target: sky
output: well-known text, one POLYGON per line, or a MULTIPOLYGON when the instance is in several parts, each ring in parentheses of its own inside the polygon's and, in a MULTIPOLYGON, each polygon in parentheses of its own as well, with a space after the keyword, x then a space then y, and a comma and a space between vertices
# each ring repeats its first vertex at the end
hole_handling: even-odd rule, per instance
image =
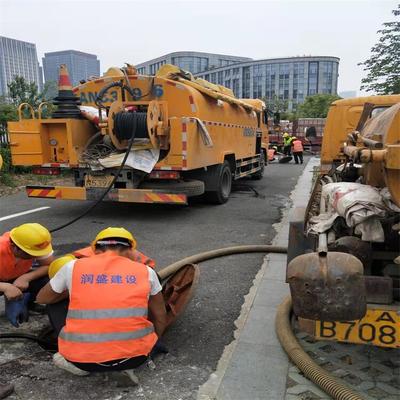
POLYGON ((308 55, 319 56, 335 56, 340 58, 338 92, 349 90, 359 90, 361 80, 365 73, 357 63, 364 61, 369 57, 371 48, 378 40, 377 30, 382 27, 382 23, 394 20, 391 10, 396 8, 400 0, 350 1, 303 1, 299 0, 219 1, 164 1, 58 0, 45 1, 39 0, 0 0, 0 35, 34 43, 37 47, 40 65, 45 52, 73 49, 96 54, 100 60, 102 72, 111 66, 121 66, 126 62, 137 64, 170 52, 179 51, 196 51, 243 56, 258 59, 308 55))

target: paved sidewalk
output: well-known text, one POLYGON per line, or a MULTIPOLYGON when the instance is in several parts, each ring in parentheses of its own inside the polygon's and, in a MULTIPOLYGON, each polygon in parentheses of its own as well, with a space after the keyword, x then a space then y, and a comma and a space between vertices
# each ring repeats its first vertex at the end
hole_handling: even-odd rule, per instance
MULTIPOLYGON (((241 314, 236 322, 235 340, 226 347, 216 370, 205 384, 200 387, 197 400, 209 400, 214 399, 223 400, 268 399, 279 400, 285 398, 288 372, 289 372, 289 362, 285 352, 281 347, 275 332, 275 316, 277 307, 289 292, 288 286, 285 282, 286 268, 286 255, 280 254, 267 254, 265 260, 243 305, 241 314)), ((286 210, 280 223, 275 227, 278 232, 273 242, 274 245, 287 246, 289 223, 291 212, 294 206, 305 206, 308 201, 311 189, 314 166, 319 166, 319 159, 313 157, 308 163, 294 190, 291 195, 288 206, 293 205, 292 209, 286 210)))

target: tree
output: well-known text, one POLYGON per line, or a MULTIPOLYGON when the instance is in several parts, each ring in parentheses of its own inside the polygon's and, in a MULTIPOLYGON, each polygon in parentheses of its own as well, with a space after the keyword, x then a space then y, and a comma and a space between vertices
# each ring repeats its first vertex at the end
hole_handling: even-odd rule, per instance
MULTIPOLYGON (((42 92, 39 92, 37 85, 33 82, 29 83, 22 76, 15 76, 14 80, 7 85, 9 90, 8 97, 12 106, 17 107, 22 103, 29 103, 36 111, 40 103, 50 101, 54 97, 57 92, 57 84, 54 82, 46 82, 42 92)), ((48 104, 48 106, 43 108, 42 113, 42 117, 45 118, 49 117, 54 107, 52 104, 48 104)), ((25 108, 24 115, 26 118, 29 114, 29 112, 25 108)), ((1 121, 2 116, 0 116, 1 121)))
POLYGON ((42 101, 42 97, 38 90, 37 85, 33 82, 28 82, 21 76, 15 76, 14 80, 8 84, 8 96, 11 101, 12 105, 18 106, 22 103, 29 103, 32 107, 36 108, 42 101))
MULTIPOLYGON (((400 93, 400 20, 383 23, 383 29, 377 31, 381 36, 378 42, 371 50, 371 55, 369 59, 359 64, 364 66, 363 70, 368 72, 367 76, 361 80, 361 85, 360 90, 364 89, 367 91, 373 91, 379 94, 396 94, 400 93)), ((392 11, 395 17, 400 16, 400 3, 396 9, 392 11)))
POLYGON ((340 97, 336 95, 326 94, 315 94, 317 95, 308 96, 303 103, 298 106, 297 113, 297 117, 310 118, 326 118, 330 104, 334 101, 340 99, 340 97))
POLYGON ((5 131, 6 130, 7 122, 9 121, 13 121, 17 119, 17 108, 13 105, 9 103, 7 103, 4 97, 0 97, 0 133, 5 131))
POLYGON ((272 111, 273 112, 278 112, 280 113, 286 111, 288 107, 288 101, 280 98, 276 95, 273 95, 273 96, 272 100, 268 100, 265 96, 262 100, 266 103, 268 109, 272 111))

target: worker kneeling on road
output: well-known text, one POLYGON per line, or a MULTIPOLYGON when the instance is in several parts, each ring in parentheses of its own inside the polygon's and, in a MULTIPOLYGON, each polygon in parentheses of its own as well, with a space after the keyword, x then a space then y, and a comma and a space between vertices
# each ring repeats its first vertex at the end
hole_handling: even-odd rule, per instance
POLYGON ((150 267, 131 260, 137 242, 125 228, 107 228, 99 233, 92 244, 96 255, 71 261, 61 268, 44 288, 40 292, 37 299, 39 303, 50 304, 49 316, 58 335, 58 345, 59 353, 55 354, 53 360, 57 366, 77 375, 86 375, 90 372, 115 371, 124 371, 134 382, 132 369, 144 363, 164 331, 166 323, 166 312, 160 284, 156 274, 150 267), (62 318, 53 318, 57 312, 66 314, 65 327, 55 325, 54 321, 59 322, 62 318), (57 307, 56 303, 63 300, 66 306, 57 307), (69 293, 69 303, 66 299, 69 293))
POLYGON ((4 233, 0 238, 0 294, 4 294, 5 298, 5 313, 7 318, 15 327, 19 327, 19 323, 27 321, 28 317, 28 307, 31 308, 38 292, 48 281, 47 274, 48 266, 53 259, 53 252, 50 232, 42 225, 35 223, 27 223, 14 228, 9 232, 4 233))
POLYGON ((285 132, 282 137, 283 139, 283 144, 284 148, 283 151, 286 156, 291 156, 291 150, 293 138, 288 132, 285 132))

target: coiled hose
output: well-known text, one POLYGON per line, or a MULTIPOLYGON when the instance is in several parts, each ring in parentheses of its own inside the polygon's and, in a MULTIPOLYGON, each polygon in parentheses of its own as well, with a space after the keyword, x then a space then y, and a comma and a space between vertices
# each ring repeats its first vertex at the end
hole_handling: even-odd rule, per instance
POLYGON ((361 396, 352 390, 314 362, 303 349, 297 340, 291 328, 290 321, 290 317, 292 306, 291 297, 289 295, 279 306, 276 316, 275 325, 277 335, 282 346, 290 358, 302 372, 305 376, 317 385, 335 399, 342 400, 364 400, 361 396))
MULTIPOLYGON (((303 373, 305 376, 334 398, 338 400, 364 400, 361 396, 356 393, 315 363, 305 352, 300 345, 293 333, 290 323, 291 306, 293 306, 289 295, 278 308, 276 316, 276 332, 282 346, 290 358, 303 373)), ((160 279, 164 279, 171 275, 188 263, 197 263, 216 258, 235 254, 250 253, 277 253, 286 254, 288 248, 270 245, 244 245, 222 248, 205 252, 190 256, 164 267, 158 274, 160 279)), ((18 337, 11 334, 0 334, 0 338, 18 337)), ((36 340, 30 334, 27 339, 36 340)))

